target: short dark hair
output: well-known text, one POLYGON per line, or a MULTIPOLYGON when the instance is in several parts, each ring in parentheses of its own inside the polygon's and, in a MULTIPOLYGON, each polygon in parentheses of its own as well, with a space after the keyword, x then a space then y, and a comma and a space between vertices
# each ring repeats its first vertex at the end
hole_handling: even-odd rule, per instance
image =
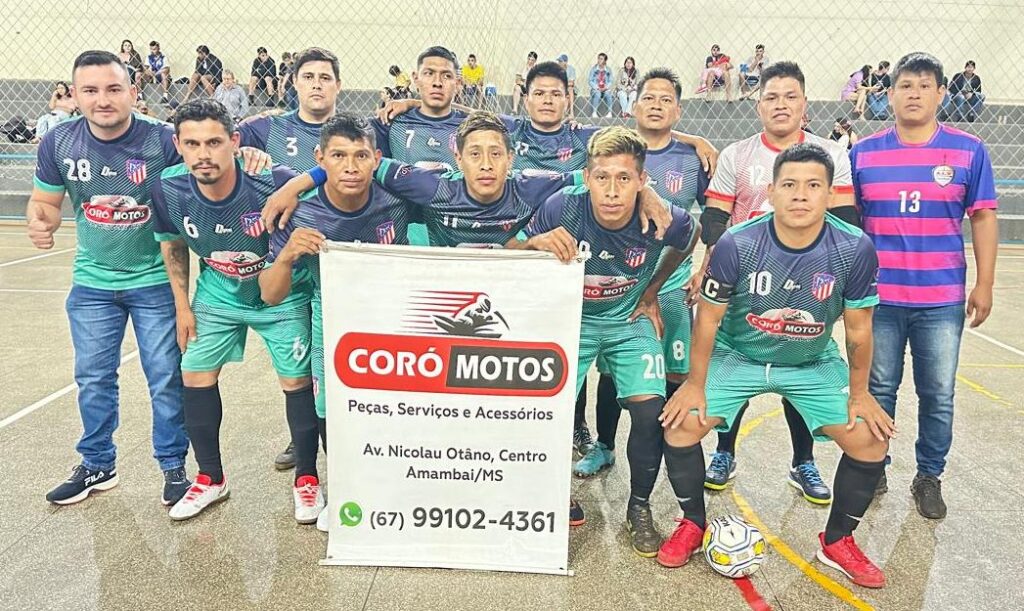
POLYGON ((971 67, 976 67, 976 64, 974 60, 968 60, 965 64, 964 68, 971 67))
POLYGON ((648 81, 655 79, 662 79, 670 82, 675 92, 677 102, 681 99, 682 87, 678 75, 672 69, 665 67, 657 67, 649 70, 642 76, 637 84, 637 96, 642 95, 644 88, 648 81))
POLYGON ((230 136, 235 130, 235 124, 230 114, 224 105, 220 102, 210 98, 197 98, 179 105, 172 120, 176 135, 180 133, 180 127, 182 123, 189 121, 196 121, 213 120, 219 122, 225 129, 230 136))
POLYGON ((534 51, 530 51, 528 54, 528 58, 532 58, 534 59, 538 58, 538 54, 534 51))
POLYGON ((900 76, 904 74, 915 74, 919 75, 930 74, 934 76, 937 85, 942 85, 943 81, 943 66, 940 60, 928 53, 924 52, 913 52, 904 56, 897 61, 892 80, 893 83, 899 80, 900 76))
POLYGON ((431 46, 423 51, 417 58, 417 69, 420 67, 425 59, 431 57, 436 57, 448 61, 452 63, 456 71, 459 70, 460 66, 457 58, 453 52, 442 46, 431 46))
POLYGON ((316 61, 322 61, 330 63, 333 74, 336 80, 340 79, 340 66, 338 58, 333 52, 320 47, 310 47, 297 53, 294 58, 294 63, 292 70, 296 75, 304 64, 316 61))
POLYGON ((476 57, 475 54, 469 54, 467 57, 467 59, 474 59, 475 61, 476 57))
POLYGON ((880 69, 885 68, 889 68, 891 64, 890 63, 889 61, 884 60, 879 62, 878 67, 880 69))
POLYGON ((148 43, 150 47, 155 46, 159 47, 160 45, 160 43, 158 41, 152 40, 148 43))
POLYGON ((781 167, 787 163, 817 163, 825 167, 829 186, 832 185, 834 174, 834 163, 828 152, 818 144, 800 143, 784 150, 776 157, 773 168, 773 183, 778 179, 781 167))
POLYGON ((602 52, 600 52, 597 57, 599 58, 597 59, 604 58, 606 62, 608 60, 608 56, 606 53, 602 52))
POLYGON ((568 92, 568 80, 566 70, 560 66, 557 62, 549 61, 536 63, 528 72, 525 81, 525 86, 528 92, 532 83, 536 78, 543 77, 551 77, 555 78, 561 82, 565 91, 568 92))
POLYGON ((755 50, 763 50, 765 49, 765 45, 760 43, 755 46, 755 50))
POLYGON ((803 73, 799 66, 796 62, 788 61, 782 61, 771 64, 761 72, 761 90, 763 92, 769 81, 778 78, 792 78, 798 81, 800 85, 801 91, 805 91, 805 78, 803 73))
POLYGON ((208 46, 206 45, 199 45, 196 50, 196 52, 201 53, 208 55, 210 54, 210 50, 208 46))
POLYGON ((388 70, 389 74, 393 76, 397 76, 401 71, 400 67, 397 65, 391 65, 388 70))
POLYGON ((457 129, 456 134, 456 144, 457 150, 461 153, 465 144, 466 140, 470 134, 480 131, 494 131, 499 133, 502 137, 504 144, 507 149, 511 149, 511 139, 508 131, 504 123, 498 115, 492 112, 479 110, 470 113, 462 122, 457 129))
POLYGON ((376 139, 374 130, 365 118, 346 112, 336 114, 323 124, 321 131, 320 143, 321 151, 325 150, 333 137, 342 137, 353 141, 366 140, 372 149, 376 150, 376 139))
POLYGON ((268 53, 268 51, 266 47, 265 47, 262 46, 257 48, 257 54, 263 54, 268 53))
POLYGON ((83 52, 77 56, 73 64, 72 77, 73 82, 75 73, 79 68, 91 66, 96 66, 115 65, 121 68, 125 75, 125 80, 130 81, 128 76, 129 72, 127 67, 116 54, 108 51, 98 50, 89 50, 83 52))

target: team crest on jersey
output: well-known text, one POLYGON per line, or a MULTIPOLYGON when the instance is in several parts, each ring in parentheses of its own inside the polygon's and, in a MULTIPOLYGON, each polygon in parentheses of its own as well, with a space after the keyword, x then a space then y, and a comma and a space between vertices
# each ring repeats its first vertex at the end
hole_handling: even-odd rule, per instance
POLYGON ((137 185, 141 185, 147 178, 147 168, 144 160, 134 159, 128 159, 126 162, 126 173, 130 181, 137 185))
POLYGON ((762 332, 772 335, 776 335, 800 339, 811 339, 821 336, 824 332, 825 327, 824 323, 815 321, 813 315, 806 311, 792 308, 771 309, 760 315, 750 313, 745 316, 749 325, 762 332))
POLYGON ((813 296, 819 301, 824 302, 832 295, 834 288, 836 279, 833 275, 826 273, 815 273, 812 278, 812 286, 811 288, 813 296))
POLYGON ((394 221, 388 221, 381 224, 376 227, 376 234, 378 239, 378 243, 383 244, 393 244, 395 241, 395 236, 394 221))
POLYGON ((457 151, 457 138, 455 133, 451 133, 449 137, 449 141, 448 143, 449 149, 453 152, 457 151))
POLYGON ((685 178, 683 174, 675 171, 670 170, 665 173, 665 185, 667 190, 673 195, 679 192, 684 186, 685 178))
POLYGON ((145 224, 150 220, 151 212, 149 207, 138 203, 133 197, 124 195, 99 195, 82 204, 83 213, 88 221, 95 224, 114 228, 131 227, 145 224))
POLYGON ((265 226, 262 220, 259 212, 251 212, 241 215, 240 220, 244 233, 250 237, 257 238, 265 232, 265 226))
POLYGON ((584 275, 584 300, 593 301, 608 301, 620 298, 638 283, 638 279, 621 276, 584 275))
POLYGON ((646 260, 646 255, 647 251, 646 248, 640 247, 636 247, 627 249, 624 256, 624 260, 627 265, 632 268, 636 268, 644 264, 646 260))
POLYGON ((955 174, 954 168, 948 165, 940 165, 933 168, 932 173, 935 183, 942 187, 946 187, 953 181, 955 174))
POLYGON ((556 154, 558 160, 564 163, 569 161, 573 153, 573 149, 570 147, 559 148, 556 154))
POLYGON ((250 251, 215 251, 208 257, 204 257, 205 263, 215 270, 226 276, 241 280, 253 277, 259 274, 265 265, 266 256, 260 256, 250 251))

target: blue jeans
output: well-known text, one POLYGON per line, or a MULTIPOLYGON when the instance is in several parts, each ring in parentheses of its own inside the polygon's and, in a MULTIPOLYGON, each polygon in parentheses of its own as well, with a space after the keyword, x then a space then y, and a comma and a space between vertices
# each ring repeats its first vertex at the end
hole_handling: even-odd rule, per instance
POLYGON ((177 345, 174 300, 169 284, 119 291, 96 289, 77 285, 72 286, 66 304, 75 356, 75 379, 78 386, 78 404, 84 432, 76 448, 87 468, 108 470, 115 466, 116 452, 112 437, 119 423, 119 400, 118 371, 122 342, 130 315, 138 344, 142 367, 147 379, 152 404, 154 456, 162 470, 183 467, 189 443, 185 430, 182 403, 182 382, 180 370, 180 351, 177 345))
POLYGON ((612 92, 609 90, 601 91, 597 89, 591 89, 590 101, 592 108, 592 112, 599 114, 599 105, 602 99, 604 100, 607 106, 607 113, 611 113, 613 109, 614 100, 612 92))
POLYGON ((917 472, 938 477, 943 473, 952 440, 955 383, 961 338, 965 319, 963 305, 928 308, 913 308, 881 305, 875 309, 873 319, 873 359, 869 385, 870 392, 890 416, 895 418, 897 392, 904 374, 904 359, 906 347, 909 341, 915 388, 918 397, 918 437, 916 445, 917 472))
POLYGON ((970 117, 976 117, 983 107, 984 97, 983 93, 975 93, 969 100, 963 94, 959 93, 953 96, 953 101, 956 107, 958 117, 962 120, 966 120, 970 117))

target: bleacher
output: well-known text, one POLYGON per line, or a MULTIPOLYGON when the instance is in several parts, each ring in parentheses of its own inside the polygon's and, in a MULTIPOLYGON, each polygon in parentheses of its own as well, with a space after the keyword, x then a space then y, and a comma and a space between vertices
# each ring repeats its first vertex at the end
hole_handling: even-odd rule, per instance
MULTIPOLYGON (((1024 120, 1024 106, 992 104, 986 106, 975 123, 953 123, 958 127, 985 139, 992 158, 1000 197, 1001 239, 1008 242, 1024 242, 1024 140, 1020 136, 1024 120)), ((677 129, 706 136, 720 149, 759 130, 760 124, 752 101, 741 101, 730 104, 720 101, 705 102, 699 99, 683 101, 683 113, 677 129)), ((0 217, 22 217, 26 200, 31 190, 36 146, 2 142, 0 146, 0 217)), ((44 113, 53 85, 53 81, 0 80, 0 108, 4 109, 0 124, 16 114, 32 120, 44 113)), ((835 118, 849 115, 850 104, 838 101, 810 100, 808 112, 811 130, 825 136, 831 129, 835 118)), ((377 107, 380 98, 376 90, 343 90, 339 97, 339 107, 368 117, 377 107)), ((604 124, 619 123, 620 119, 591 119, 586 96, 580 94, 576 101, 576 116, 582 122, 604 124)), ((851 119, 858 134, 864 136, 883 128, 887 122, 851 119)), ((147 89, 145 98, 152 101, 150 108, 160 118, 166 117, 167 107, 159 102, 160 92, 151 85, 147 89)), ((499 111, 510 112, 511 96, 497 96, 494 101, 499 111)), ((172 85, 171 98, 180 99, 184 92, 184 85, 172 85)), ((250 112, 256 113, 266 109, 261 102, 266 99, 258 97, 250 112)), ((66 201, 67 217, 72 215, 66 201)))

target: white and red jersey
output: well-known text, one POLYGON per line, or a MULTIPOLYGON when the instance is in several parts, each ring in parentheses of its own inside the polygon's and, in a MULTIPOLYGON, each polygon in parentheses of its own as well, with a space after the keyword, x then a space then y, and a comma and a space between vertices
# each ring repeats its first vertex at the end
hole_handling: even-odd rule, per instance
MULTIPOLYGON (((774 162, 781 150, 768 143, 766 135, 762 132, 727 146, 719 157, 717 169, 706 192, 706 197, 732 203, 731 222, 736 224, 763 214, 772 208, 768 199, 768 187, 772 180, 774 162)), ((851 166, 847 151, 831 141, 809 133, 801 132, 800 143, 807 142, 821 146, 832 156, 835 167, 833 185, 836 194, 853 194, 851 166)))

